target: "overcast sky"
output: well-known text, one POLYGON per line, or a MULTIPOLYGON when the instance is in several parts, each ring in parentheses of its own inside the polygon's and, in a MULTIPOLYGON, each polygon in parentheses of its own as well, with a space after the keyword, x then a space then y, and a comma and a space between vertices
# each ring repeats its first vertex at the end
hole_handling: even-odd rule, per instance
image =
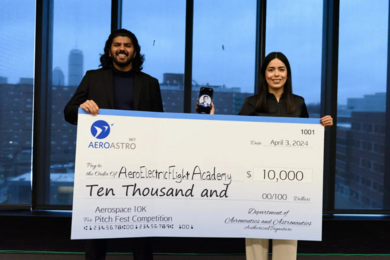
MULTIPOLYGON (((195 0, 194 13, 193 70, 193 79, 200 84, 223 85, 227 87, 240 87, 243 92, 253 92, 254 82, 256 11, 256 0, 195 0)), ((341 0, 339 63, 339 103, 344 104, 348 97, 361 97, 365 94, 386 91, 387 44, 388 32, 388 0, 341 0)), ((266 52, 277 51, 284 52, 289 59, 292 67, 293 87, 295 93, 304 97, 307 103, 318 103, 320 99, 321 76, 323 0, 281 0, 268 2, 266 52)), ((185 27, 185 0, 123 0, 123 27, 134 32, 138 38, 146 58, 144 71, 162 81, 163 73, 184 73, 185 27)), ((104 44, 110 32, 111 0, 55 0, 54 4, 53 47, 53 67, 60 67, 65 75, 65 83, 68 83, 68 57, 71 50, 76 48, 84 52, 84 71, 98 68, 100 55, 103 51, 104 44)), ((34 72, 35 0, 1 0, 0 5, 0 77, 7 77, 9 83, 17 83, 20 77, 33 78, 34 72)))

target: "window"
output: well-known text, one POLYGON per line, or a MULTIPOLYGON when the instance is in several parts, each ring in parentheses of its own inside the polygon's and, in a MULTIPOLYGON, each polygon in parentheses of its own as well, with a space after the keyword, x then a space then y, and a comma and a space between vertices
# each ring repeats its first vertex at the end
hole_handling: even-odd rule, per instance
MULTIPOLYGON (((354 147, 359 148, 361 147, 361 143, 360 140, 354 140, 354 147)), ((339 141, 339 138, 336 139, 339 141)), ((341 137, 340 139, 342 139, 341 137)))
POLYGON ((340 146, 341 145, 345 146, 346 144, 346 140, 341 138, 337 138, 337 142, 340 146))
POLYGON ((362 159, 361 162, 361 166, 366 169, 371 169, 372 163, 370 160, 362 159))
POLYGON ((351 126, 352 124, 351 128, 356 131, 360 131, 361 129, 361 124, 356 122, 352 122, 351 126))
POLYGON ((376 172, 384 174, 384 166, 383 164, 375 163, 374 164, 374 171, 376 171, 376 172))
POLYGON ((360 176, 356 174, 354 174, 354 178, 357 183, 361 182, 360 181, 360 176))
MULTIPOLYGON (((18 207, 31 206, 32 162, 38 158, 32 151, 34 137, 43 136, 40 124, 33 130, 34 117, 33 111, 39 111, 44 100, 35 100, 34 93, 47 93, 46 83, 34 87, 34 73, 39 73, 41 68, 33 68, 37 64, 51 64, 48 75, 51 96, 47 97, 51 116, 47 126, 51 131, 51 135, 44 135, 51 147, 42 146, 47 154, 41 154, 45 160, 33 162, 41 167, 49 157, 50 170, 37 172, 38 185, 44 185, 44 189, 38 189, 35 205, 51 209, 53 205, 68 206, 72 204, 73 183, 77 127, 63 121, 63 109, 75 91, 87 70, 98 69, 103 48, 112 27, 111 4, 117 1, 73 0, 1 0, 0 8, 0 207, 18 207), (54 8, 42 13, 44 24, 36 24, 36 2, 40 6, 54 8), (40 40, 35 32, 45 27, 50 28, 48 37, 40 40), (34 47, 42 41, 49 44, 48 49, 36 52, 34 47), (67 178, 68 184, 59 181, 67 178)), ((190 102, 193 114, 200 88, 206 86, 213 88, 217 114, 238 114, 246 97, 253 95, 255 88, 256 38, 258 21, 258 0, 194 0, 192 56, 192 75, 191 98, 184 101, 184 89, 186 0, 122 0, 122 27, 134 32, 141 45, 141 53, 145 55, 144 72, 158 79, 161 87, 164 111, 183 113, 184 102, 190 102)), ((388 68, 389 0, 340 0, 339 35, 338 99, 337 104, 338 114, 335 139, 325 141, 336 144, 335 187, 335 210, 390 210, 383 205, 388 205, 389 178, 385 173, 385 161, 388 157, 386 119, 388 68), (374 66, 375 73, 368 68, 370 64, 374 66)), ((266 21, 265 54, 275 51, 283 52, 291 62, 294 94, 304 96, 311 118, 320 117, 321 103, 321 77, 322 65, 323 51, 323 16, 325 0, 267 0, 266 21)))
POLYGON ((278 1, 267 1, 266 42, 266 54, 276 51, 284 53, 289 60, 291 66, 293 81, 293 93, 304 97, 308 108, 309 116, 316 118, 320 117, 321 83, 322 41, 323 5, 323 0, 301 0, 299 1, 283 0, 278 1))
POLYGON ((373 129, 371 124, 363 124, 363 131, 367 132, 368 133, 372 132, 373 129))
POLYGON ((33 111, 31 106, 26 107, 26 104, 33 99, 34 64, 35 10, 35 0, 6 0, 0 2, 0 53, 0 125, 1 123, 0 134, 0 204, 31 204, 31 176, 32 160, 31 156, 32 144, 32 126, 33 122, 32 117, 33 111), (17 113, 16 119, 11 113, 17 113), (18 135, 14 134, 18 131, 18 135))
MULTIPOLYGON (((52 174, 74 174, 75 146, 69 149, 69 143, 74 143, 76 139, 76 127, 64 121, 63 114, 63 109, 73 94, 87 70, 98 69, 100 55, 103 51, 104 45, 110 33, 111 1, 103 1, 98 4, 92 0, 86 0, 84 1, 54 1, 53 26, 53 47, 52 94, 52 104, 55 105, 52 109, 51 144, 50 194, 49 204, 71 205, 72 201, 72 193, 68 189, 58 189, 60 182, 55 181, 61 178, 52 178, 52 174), (62 190, 67 190, 62 194, 62 190)), ((68 182, 69 187, 73 187, 73 182, 68 182)))
POLYGON ((383 199, 377 200, 384 197, 377 183, 383 183, 383 167, 378 166, 384 164, 384 149, 380 149, 378 145, 385 143, 385 137, 379 126, 385 122, 387 69, 388 25, 388 9, 389 2, 385 0, 366 1, 362 0, 340 0, 340 9, 339 50, 338 91, 338 115, 350 115, 344 118, 348 122, 336 127, 349 132, 346 136, 337 138, 337 143, 341 143, 339 138, 351 139, 355 140, 355 144, 348 148, 351 152, 344 158, 348 168, 361 176, 361 186, 357 179, 352 179, 350 174, 342 175, 336 172, 336 185, 358 189, 356 192, 361 194, 360 199, 351 193, 348 201, 343 199, 343 195, 336 190, 335 197, 335 209, 342 209, 383 209, 383 199), (375 75, 369 72, 367 64, 375 64, 376 71, 375 75), (361 168, 357 166, 354 156, 360 157, 361 168), (359 140, 362 147, 356 145, 359 140))
POLYGON ((361 148, 364 150, 371 151, 372 149, 372 143, 363 141, 362 144, 363 147, 361 148))
POLYGON ((375 133, 381 134, 385 134, 385 126, 381 124, 382 125, 375 125, 375 133))
POLYGON ((374 146, 374 150, 375 152, 380 154, 384 154, 384 145, 375 143, 374 146))
POLYGON ((201 87, 210 87, 214 89, 214 94, 213 98, 216 109, 216 114, 232 114, 237 115, 246 97, 254 94, 256 35, 256 0, 248 0, 244 1, 240 0, 194 0, 194 7, 193 55, 192 92, 192 107, 195 108, 197 99, 201 87))
POLYGON ((135 0, 123 0, 122 23, 123 27, 133 32, 136 36, 141 47, 141 53, 145 55, 144 70, 142 71, 158 79, 160 86, 163 100, 180 98, 180 102, 167 102, 163 104, 165 112, 184 112, 184 80, 185 48, 185 29, 186 1, 178 0, 145 0, 141 1, 135 0))

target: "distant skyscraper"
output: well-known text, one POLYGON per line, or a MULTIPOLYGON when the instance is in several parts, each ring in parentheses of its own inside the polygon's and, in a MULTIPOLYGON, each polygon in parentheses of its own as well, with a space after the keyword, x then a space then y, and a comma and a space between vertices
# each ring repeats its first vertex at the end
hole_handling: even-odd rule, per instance
POLYGON ((53 71, 52 78, 52 84, 56 86, 64 86, 65 84, 64 79, 65 81, 65 78, 64 74, 61 69, 62 68, 56 67, 55 67, 53 71))
POLYGON ((83 54, 81 50, 74 49, 70 51, 68 63, 68 86, 78 86, 80 83, 83 77, 83 54))

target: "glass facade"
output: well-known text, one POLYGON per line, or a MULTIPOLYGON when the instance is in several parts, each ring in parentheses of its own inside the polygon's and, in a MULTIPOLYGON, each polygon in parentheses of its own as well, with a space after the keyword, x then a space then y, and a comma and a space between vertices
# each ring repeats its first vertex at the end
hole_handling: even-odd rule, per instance
POLYGON ((253 95, 254 91, 255 70, 256 36, 256 11, 257 1, 253 0, 244 1, 236 0, 229 1, 219 0, 214 1, 202 0, 194 0, 194 7, 193 41, 192 88, 192 99, 191 112, 195 113, 196 101, 199 96, 200 87, 210 87, 214 89, 213 99, 215 106, 215 114, 230 114, 237 115, 246 97, 253 95))
POLYGON ((384 190, 390 187, 384 187, 385 133, 386 91, 387 77, 388 34, 389 2, 385 0, 377 0, 370 2, 359 0, 341 0, 340 6, 339 55, 338 90, 338 114, 336 164, 336 184, 335 209, 368 209, 373 210, 384 209, 384 190))
POLYGON ((65 106, 72 96, 81 81, 87 70, 94 70, 99 68, 100 61, 99 60, 100 56, 104 51, 104 45, 110 33, 111 5, 110 1, 103 1, 98 6, 94 0, 80 1, 54 1, 53 21, 53 33, 51 41, 53 45, 52 94, 51 141, 50 164, 50 189, 49 204, 71 205, 73 196, 74 167, 76 143, 76 135, 77 127, 65 121, 63 111, 65 106))
MULTIPOLYGON (((186 0, 122 0, 122 27, 132 31, 137 37, 141 46, 141 53, 145 55, 144 72, 159 80, 165 112, 184 112, 184 102, 191 102, 191 112, 195 114, 195 105, 201 86, 214 88, 214 101, 217 114, 237 115, 246 97, 253 95, 255 91, 256 59, 256 35, 259 34, 257 5, 262 1, 252 0, 194 0, 193 13, 192 72, 191 99, 184 100, 184 81, 186 34, 186 0)), ((340 0, 337 117, 337 138, 326 142, 336 142, 336 167, 327 174, 335 174, 335 210, 388 210, 384 194, 389 187, 385 186, 385 156, 386 122, 388 50, 389 4, 388 0, 340 0)), ((49 180, 47 188, 39 191, 48 196, 47 205, 71 206, 73 195, 74 165, 76 145, 76 127, 64 121, 63 111, 87 70, 99 69, 99 59, 111 29, 111 1, 75 0, 66 1, 52 0, 37 3, 54 5, 44 21, 49 23, 51 32, 48 41, 52 51, 49 55, 51 101, 50 136, 50 150, 46 150, 50 163, 50 172, 37 173, 38 178, 49 180)), ((31 205, 32 167, 33 162, 34 110, 39 109, 39 104, 34 103, 34 87, 44 91, 45 86, 34 86, 34 64, 45 58, 35 53, 36 31, 41 26, 36 24, 36 0, 2 0, 0 7, 0 206, 19 205, 31 205)), ((324 0, 280 0, 267 2, 265 37, 265 54, 275 51, 283 52, 291 62, 294 93, 304 97, 311 117, 321 118, 321 79, 323 48, 323 36, 324 0)))
POLYGON ((266 40, 266 54, 273 52, 283 52, 289 60, 292 72, 293 93, 303 97, 308 108, 309 117, 320 118, 321 84, 322 46, 323 6, 323 0, 300 0, 296 1, 282 0, 280 1, 267 1, 266 40))
POLYGON ((146 0, 142 1, 130 0, 123 0, 122 22, 123 28, 130 30, 135 34, 141 47, 141 53, 145 55, 145 59, 143 71, 155 78, 157 78, 160 84, 164 110, 166 112, 177 112, 179 113, 184 111, 184 76, 185 54, 185 29, 186 1, 178 0, 146 0))
POLYGON ((14 1, 0 1, 0 73, 0 204, 31 204, 31 187, 33 120, 34 89, 35 15, 35 0, 18 0, 14 1))

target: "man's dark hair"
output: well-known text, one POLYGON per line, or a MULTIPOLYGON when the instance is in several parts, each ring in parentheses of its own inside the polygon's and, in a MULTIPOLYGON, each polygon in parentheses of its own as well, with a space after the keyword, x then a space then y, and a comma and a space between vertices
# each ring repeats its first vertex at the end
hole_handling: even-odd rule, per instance
POLYGON ((112 32, 108 38, 105 44, 104 50, 104 54, 100 56, 100 60, 101 64, 99 66, 103 67, 105 69, 110 68, 113 66, 113 62, 111 56, 110 58, 109 53, 114 38, 119 37, 117 36, 127 37, 131 39, 136 55, 132 62, 132 68, 137 72, 141 71, 143 69, 142 65, 145 59, 143 54, 141 54, 141 46, 140 46, 136 37, 133 33, 128 30, 124 29, 119 29, 119 30, 112 32))

